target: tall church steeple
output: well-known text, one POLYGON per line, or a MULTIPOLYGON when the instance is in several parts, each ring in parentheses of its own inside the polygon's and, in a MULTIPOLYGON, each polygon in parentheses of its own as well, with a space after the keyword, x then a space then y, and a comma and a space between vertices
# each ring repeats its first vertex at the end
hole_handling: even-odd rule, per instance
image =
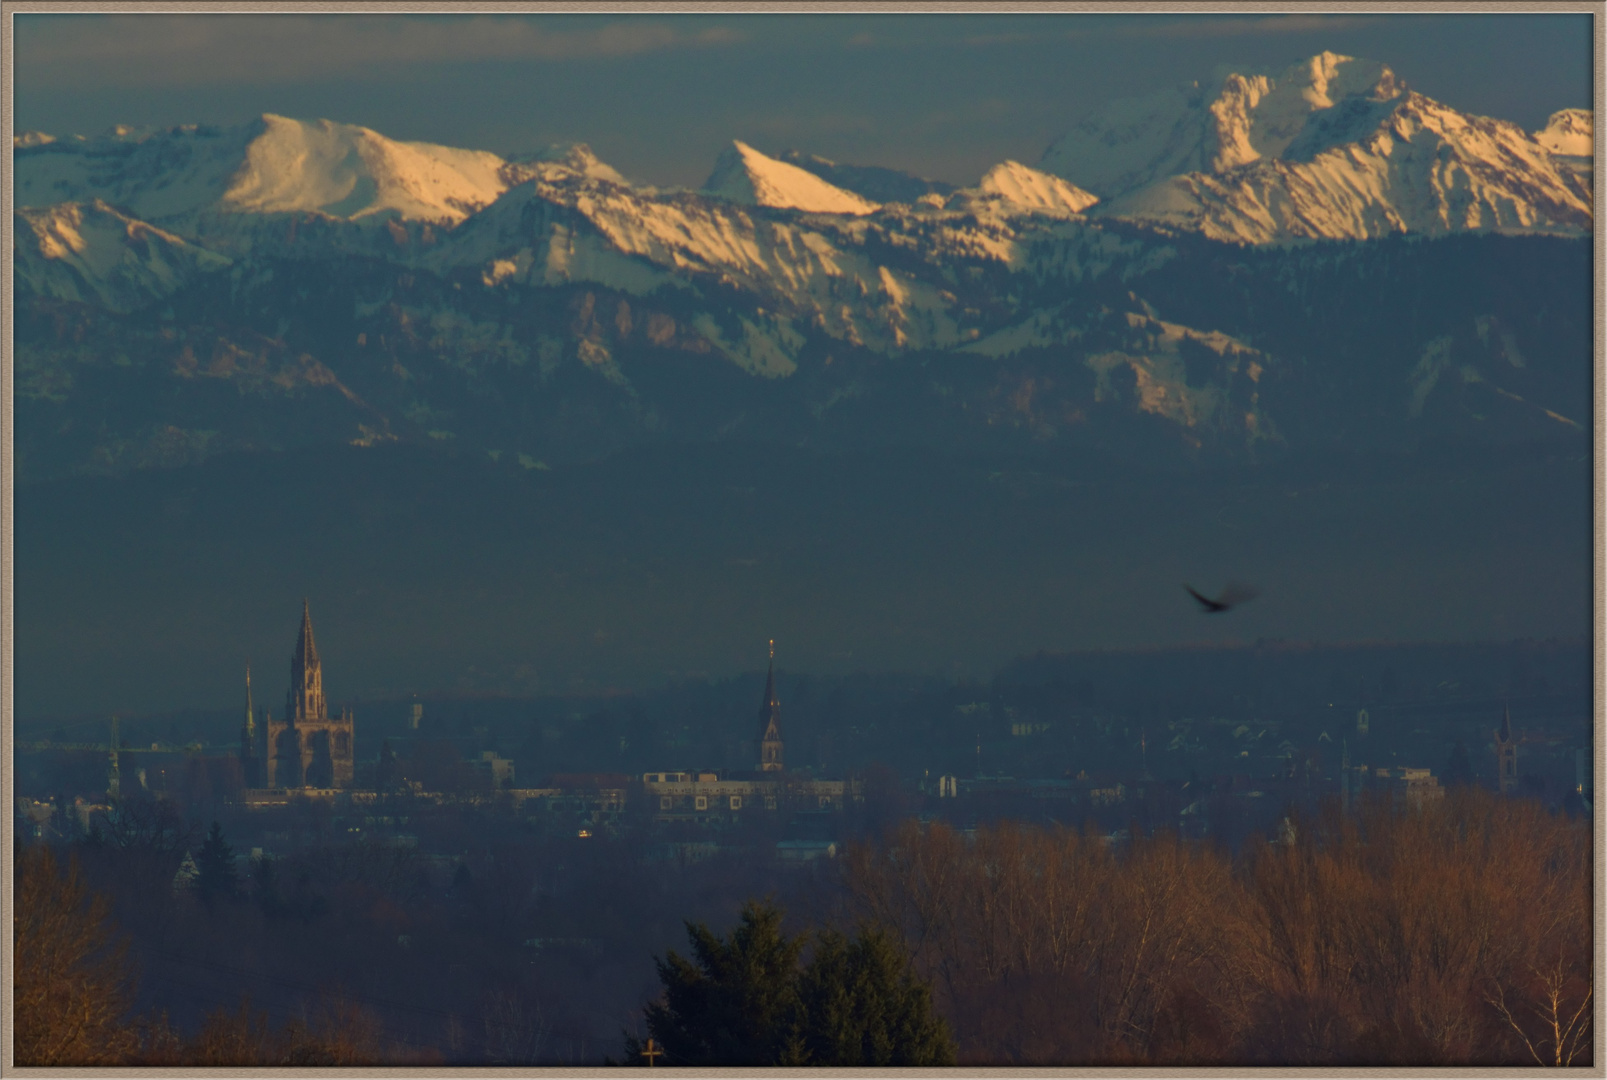
POLYGON ((764 697, 760 715, 760 771, 783 771, 783 745, 779 725, 779 702, 776 695, 774 675, 774 643, 772 638, 770 642, 770 661, 764 697))
POLYGON ((304 598, 303 620, 292 660, 292 676, 286 711, 288 720, 292 722, 304 720, 327 720, 327 711, 321 681, 321 665, 315 645, 308 604, 304 598))
POLYGON ((342 709, 338 715, 330 716, 322 683, 322 666, 315 643, 308 602, 304 598, 302 619, 291 663, 291 680, 284 717, 276 721, 270 715, 265 719, 266 743, 263 762, 267 788, 337 788, 350 786, 354 777, 355 732, 351 708, 342 709))

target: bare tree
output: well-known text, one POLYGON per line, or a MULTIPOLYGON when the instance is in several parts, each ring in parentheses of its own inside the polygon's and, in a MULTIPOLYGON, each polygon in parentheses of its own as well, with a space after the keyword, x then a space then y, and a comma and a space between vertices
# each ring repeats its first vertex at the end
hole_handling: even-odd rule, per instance
POLYGON ((1537 986, 1532 1000, 1519 1010, 1528 1011, 1534 1021, 1520 1020, 1509 1007, 1507 991, 1498 983, 1493 984, 1486 1001, 1493 1006, 1521 1041, 1537 1065, 1558 1067, 1571 1066, 1583 1055, 1588 1059, 1592 1032, 1590 1005, 1593 995, 1593 979, 1587 970, 1580 988, 1570 977, 1561 954, 1550 969, 1534 969, 1533 974, 1537 986))
POLYGON ((17 861, 13 1001, 15 1059, 18 1064, 33 1066, 93 1066, 119 1064, 138 1046, 138 1036, 124 1021, 131 1001, 125 975, 126 944, 114 942, 107 920, 108 904, 104 896, 88 894, 75 858, 63 874, 52 851, 47 848, 21 851, 17 861))
POLYGON ((167 797, 132 796, 115 800, 104 816, 104 836, 107 843, 119 849, 150 851, 165 854, 187 849, 194 843, 198 831, 195 823, 187 821, 178 803, 167 797))
POLYGON ((530 1065, 540 1060, 549 1034, 540 1003, 530 1004, 518 993, 506 990, 492 990, 485 995, 482 1010, 484 1029, 484 1051, 486 1063, 496 1065, 530 1065))

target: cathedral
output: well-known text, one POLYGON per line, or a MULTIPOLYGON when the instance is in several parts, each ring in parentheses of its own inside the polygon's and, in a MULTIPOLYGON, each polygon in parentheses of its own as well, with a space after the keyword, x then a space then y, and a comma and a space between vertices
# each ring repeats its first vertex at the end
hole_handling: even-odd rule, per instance
POLYGON ((354 739, 353 718, 349 707, 336 717, 329 716, 322 685, 321 663, 316 650, 308 605, 304 600, 303 620, 291 662, 291 682, 283 718, 276 721, 269 712, 260 728, 255 722, 248 667, 246 717, 241 736, 241 763, 246 785, 280 789, 350 787, 354 775, 354 739))

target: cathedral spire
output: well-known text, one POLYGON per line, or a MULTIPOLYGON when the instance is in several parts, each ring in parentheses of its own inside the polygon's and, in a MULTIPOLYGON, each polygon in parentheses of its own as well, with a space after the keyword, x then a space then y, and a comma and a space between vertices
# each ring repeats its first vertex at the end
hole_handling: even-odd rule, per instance
POLYGON ((313 637, 308 601, 304 597, 304 606, 303 617, 293 662, 318 664, 318 657, 313 637))
POLYGON ((308 603, 304 597, 303 619, 292 659, 291 685, 287 700, 286 720, 292 723, 303 720, 326 720, 327 714, 321 679, 321 663, 315 646, 308 603))

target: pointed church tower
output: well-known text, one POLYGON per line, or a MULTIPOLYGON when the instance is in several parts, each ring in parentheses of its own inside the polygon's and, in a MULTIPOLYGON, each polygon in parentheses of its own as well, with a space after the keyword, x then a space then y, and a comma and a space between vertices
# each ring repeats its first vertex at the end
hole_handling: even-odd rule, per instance
POLYGON ((783 771, 783 745, 779 725, 779 702, 776 696, 774 674, 774 642, 770 640, 770 662, 765 691, 760 717, 760 756, 759 771, 783 771))
POLYGON ((322 667, 314 640, 308 604, 304 598, 303 616, 292 660, 291 684, 288 691, 285 716, 277 722, 268 716, 265 762, 267 786, 278 788, 348 788, 353 781, 355 744, 353 715, 348 707, 335 717, 329 715, 322 683, 322 667))
POLYGON ((287 700, 286 719, 293 723, 305 720, 320 721, 328 719, 321 679, 321 665, 314 642, 308 604, 304 598, 303 620, 292 660, 292 680, 287 700))
POLYGON ((256 788, 262 786, 261 767, 261 759, 258 753, 258 733, 254 713, 251 687, 250 666, 246 665, 246 702, 244 722, 241 731, 239 756, 244 784, 248 788, 256 788))
POLYGON ((1501 794, 1507 794, 1515 790, 1518 784, 1517 761, 1517 742, 1513 736, 1510 719, 1510 704, 1506 703, 1501 724, 1495 733, 1495 749, 1498 772, 1498 789, 1501 794))

